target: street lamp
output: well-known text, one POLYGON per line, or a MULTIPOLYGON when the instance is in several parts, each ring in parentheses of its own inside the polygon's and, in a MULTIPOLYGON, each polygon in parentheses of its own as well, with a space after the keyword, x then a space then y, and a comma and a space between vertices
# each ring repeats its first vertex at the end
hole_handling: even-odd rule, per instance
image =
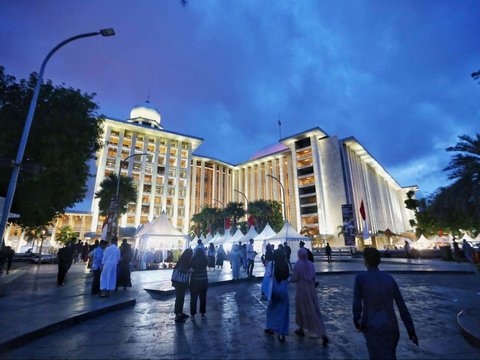
POLYGON ((268 174, 265 175, 274 179, 280 184, 282 191, 283 202, 284 216, 285 221, 287 221, 286 203, 285 194, 285 190, 283 185, 280 180, 276 177, 272 175, 268 174))
POLYGON ((1 219, 0 220, 0 247, 3 243, 4 232, 11 208, 14 196, 18 178, 23 159, 24 154, 37 102, 43 78, 43 74, 47 63, 54 53, 66 44, 81 38, 90 37, 101 35, 105 37, 116 35, 112 27, 107 29, 103 29, 97 32, 93 32, 81 34, 71 37, 63 41, 53 48, 46 56, 41 65, 33 95, 30 104, 22 135, 15 162, 13 164, 13 169, 5 201, 1 219))
POLYGON ((120 188, 120 184, 122 165, 128 162, 129 159, 136 156, 147 156, 151 154, 145 153, 135 153, 121 160, 120 163, 119 170, 117 176, 117 181, 115 197, 114 196, 111 200, 109 212, 110 218, 108 223, 107 236, 107 240, 110 241, 112 236, 117 235, 118 227, 118 214, 120 207, 119 194, 120 188))
POLYGON ((220 201, 216 199, 212 199, 212 201, 217 202, 222 206, 223 209, 225 207, 223 202, 220 201))

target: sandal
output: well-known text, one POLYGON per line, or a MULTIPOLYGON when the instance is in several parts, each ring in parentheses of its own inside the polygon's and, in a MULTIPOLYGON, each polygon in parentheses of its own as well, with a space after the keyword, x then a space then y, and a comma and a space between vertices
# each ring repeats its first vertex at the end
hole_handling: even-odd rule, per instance
POLYGON ((264 328, 264 333, 271 335, 274 335, 274 331, 268 328, 266 328, 265 330, 264 328))
POLYGON ((285 336, 281 335, 278 335, 278 340, 283 343, 284 341, 285 343, 285 336))
POLYGON ((304 331, 300 329, 296 329, 295 331, 295 335, 296 334, 299 336, 305 336, 305 335, 304 331))

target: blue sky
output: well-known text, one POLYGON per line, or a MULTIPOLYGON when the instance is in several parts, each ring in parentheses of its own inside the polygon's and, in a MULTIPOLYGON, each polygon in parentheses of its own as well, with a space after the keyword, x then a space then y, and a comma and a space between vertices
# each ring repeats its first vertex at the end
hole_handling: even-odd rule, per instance
POLYGON ((213 156, 234 164, 246 160, 260 148, 278 141, 278 118, 282 120, 282 137, 318 126, 329 134, 340 138, 355 136, 368 150, 403 186, 417 184, 426 195, 448 182, 443 170, 451 156, 444 149, 455 144, 459 135, 478 133, 480 120, 480 86, 471 79, 470 74, 480 69, 480 1, 359 1, 276 1, 270 0, 230 1, 190 0, 185 8, 176 0, 152 1, 92 1, 88 0, 48 1, 17 0, 0 2, 0 64, 6 67, 7 73, 23 78, 33 71, 38 71, 41 61, 51 48, 67 37, 108 27, 114 27, 117 35, 111 38, 98 37, 80 40, 65 47, 52 58, 46 70, 45 78, 95 94, 102 114, 126 120, 132 107, 149 97, 162 115, 162 124, 166 129, 201 137, 205 140, 197 153, 213 156))

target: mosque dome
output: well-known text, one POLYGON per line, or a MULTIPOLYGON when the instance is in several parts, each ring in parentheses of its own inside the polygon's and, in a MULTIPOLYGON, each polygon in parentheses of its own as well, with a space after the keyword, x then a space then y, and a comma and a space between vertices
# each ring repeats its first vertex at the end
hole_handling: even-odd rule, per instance
POLYGON ((131 110, 130 115, 130 120, 142 124, 148 124, 155 127, 160 127, 161 120, 161 116, 158 110, 148 101, 138 104, 131 110))
POLYGON ((255 153, 251 156, 250 160, 253 160, 261 158, 275 153, 283 151, 288 149, 288 147, 282 143, 275 143, 262 148, 255 153))

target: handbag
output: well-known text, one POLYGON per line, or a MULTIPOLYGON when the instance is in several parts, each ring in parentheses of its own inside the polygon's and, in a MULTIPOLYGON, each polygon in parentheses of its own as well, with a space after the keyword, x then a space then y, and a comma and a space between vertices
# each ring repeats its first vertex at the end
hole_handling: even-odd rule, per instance
POLYGON ((261 300, 264 301, 271 302, 272 297, 273 285, 274 263, 272 260, 267 266, 265 270, 264 278, 263 278, 261 286, 261 300))
POLYGON ((173 269, 173 270, 171 278, 172 283, 173 281, 181 283, 188 284, 190 280, 190 273, 181 271, 177 269, 173 269))

